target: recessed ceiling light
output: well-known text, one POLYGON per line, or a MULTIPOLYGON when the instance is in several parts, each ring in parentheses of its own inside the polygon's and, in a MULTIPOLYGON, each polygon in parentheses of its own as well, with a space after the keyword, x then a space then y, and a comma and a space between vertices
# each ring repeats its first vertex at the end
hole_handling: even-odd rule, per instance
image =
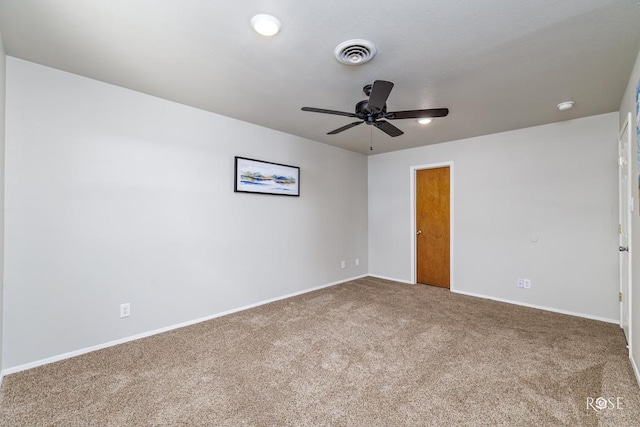
POLYGON ((574 102, 572 101, 565 101, 567 102, 563 102, 557 105, 557 108, 561 111, 567 110, 572 108, 574 106, 574 102))
POLYGON ((422 119, 418 119, 417 122, 422 125, 426 125, 432 122, 432 119, 430 118, 420 118, 422 119))
POLYGON ((251 24, 254 30, 258 33, 264 36, 272 36, 276 34, 280 31, 281 25, 280 21, 275 17, 270 15, 264 14, 259 14, 254 16, 251 20, 251 24))

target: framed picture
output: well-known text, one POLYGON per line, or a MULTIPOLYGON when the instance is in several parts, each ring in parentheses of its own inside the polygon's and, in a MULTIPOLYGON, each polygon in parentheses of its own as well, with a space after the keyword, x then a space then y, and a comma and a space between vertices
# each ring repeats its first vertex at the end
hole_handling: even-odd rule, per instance
POLYGON ((300 196, 300 168, 298 167, 240 157, 235 156, 235 176, 234 191, 237 192, 292 196, 300 196))

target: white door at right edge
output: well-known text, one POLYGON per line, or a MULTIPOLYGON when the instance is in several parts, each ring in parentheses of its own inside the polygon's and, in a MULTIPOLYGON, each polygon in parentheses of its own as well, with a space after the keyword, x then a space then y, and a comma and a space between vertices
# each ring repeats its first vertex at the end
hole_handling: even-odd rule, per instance
POLYGON ((619 151, 619 231, 619 255, 620 277, 620 323, 628 343, 630 339, 630 303, 631 279, 630 238, 631 216, 633 205, 631 178, 630 150, 631 138, 630 120, 628 119, 623 127, 618 141, 619 151))

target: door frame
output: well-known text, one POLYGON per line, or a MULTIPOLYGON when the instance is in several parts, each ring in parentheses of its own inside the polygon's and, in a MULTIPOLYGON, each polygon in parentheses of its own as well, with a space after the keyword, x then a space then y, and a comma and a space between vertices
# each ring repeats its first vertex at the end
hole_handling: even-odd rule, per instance
POLYGON ((416 174, 418 170, 431 169, 449 167, 450 194, 450 234, 449 238, 450 254, 450 284, 449 291, 455 290, 454 277, 454 161, 440 162, 420 165, 410 166, 410 201, 411 205, 410 210, 410 223, 411 271, 411 284, 417 284, 417 258, 416 219, 416 174))
MULTIPOLYGON (((622 316, 623 304, 627 305, 627 316, 629 337, 627 337, 628 341, 629 356, 632 357, 632 340, 633 336, 632 327, 633 316, 632 295, 632 282, 633 278, 632 273, 633 268, 632 255, 632 224, 634 212, 634 188, 633 164, 636 160, 632 155, 632 117, 629 112, 620 130, 618 138, 618 154, 620 157, 620 145, 625 137, 627 140, 627 165, 626 165, 628 177, 627 189, 623 189, 620 180, 620 170, 618 170, 618 192, 623 191, 627 192, 628 213, 627 224, 624 225, 627 231, 628 237, 627 245, 628 249, 627 256, 628 261, 627 270, 627 279, 626 290, 621 277, 619 279, 620 292, 624 295, 623 299, 620 303, 620 326, 622 329, 622 316)), ((623 215, 621 209, 620 200, 618 204, 619 214, 619 224, 622 224, 622 219, 623 215)), ((622 258, 619 259, 620 271, 622 270, 622 258)))

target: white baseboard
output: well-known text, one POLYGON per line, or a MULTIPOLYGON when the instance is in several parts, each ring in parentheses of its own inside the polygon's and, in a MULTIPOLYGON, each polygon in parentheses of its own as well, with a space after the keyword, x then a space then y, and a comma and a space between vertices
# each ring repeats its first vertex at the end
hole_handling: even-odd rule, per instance
POLYGON ((640 370, 638 366, 638 365, 633 357, 630 357, 631 364, 633 368, 639 387, 640 385, 640 370))
POLYGON ((85 348, 65 353, 28 363, 6 369, 2 371, 2 376, 11 374, 41 366, 95 351, 162 333, 172 330, 188 326, 256 307, 307 293, 329 287, 337 285, 369 276, 367 274, 358 276, 326 284, 262 301, 222 312, 196 319, 165 327, 135 335, 85 348))
MULTIPOLYGON (((502 302, 526 307, 563 314, 595 320, 611 323, 620 324, 619 320, 612 319, 564 310, 553 308, 511 300, 475 293, 457 290, 452 287, 450 291, 454 293, 470 296, 502 302)), ((368 274, 371 277, 414 285, 416 284, 409 281, 372 274, 368 274)))
POLYGON ((402 283, 413 285, 415 285, 416 284, 409 281, 403 280, 402 280, 394 278, 388 277, 372 274, 368 274, 368 276, 375 278, 397 282, 402 283))
POLYGON ((547 311, 563 314, 595 320, 610 323, 619 324, 619 320, 606 318, 592 315, 565 310, 553 308, 511 300, 464 291, 454 290, 450 291, 454 293, 486 299, 532 308, 547 311))

